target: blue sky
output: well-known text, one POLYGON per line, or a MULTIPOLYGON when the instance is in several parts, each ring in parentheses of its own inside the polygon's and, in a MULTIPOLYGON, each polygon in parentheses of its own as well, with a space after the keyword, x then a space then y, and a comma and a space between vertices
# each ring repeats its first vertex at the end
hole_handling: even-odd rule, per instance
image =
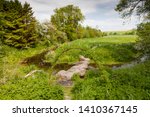
POLYGON ((117 13, 114 9, 119 0, 19 0, 23 3, 26 1, 32 6, 34 13, 35 17, 41 22, 45 21, 46 20, 50 20, 51 15, 55 13, 52 11, 56 8, 62 7, 68 5, 68 4, 72 4, 79 7, 84 15, 85 15, 85 20, 83 23, 84 26, 88 25, 95 28, 96 27, 97 27, 103 31, 113 31, 118 30, 116 31, 123 30, 127 30, 131 29, 136 28, 136 26, 139 22, 135 16, 134 16, 129 19, 125 19, 127 20, 122 19, 118 12, 117 13))

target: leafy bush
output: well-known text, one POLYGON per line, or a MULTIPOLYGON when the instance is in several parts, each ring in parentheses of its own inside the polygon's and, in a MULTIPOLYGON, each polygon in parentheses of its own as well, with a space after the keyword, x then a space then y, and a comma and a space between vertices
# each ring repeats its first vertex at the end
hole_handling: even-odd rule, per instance
POLYGON ((143 54, 147 54, 150 55, 150 22, 146 23, 142 23, 138 26, 137 33, 138 37, 139 35, 139 42, 137 46, 143 53, 143 54))
POLYGON ((113 57, 116 61, 122 62, 126 61, 127 62, 131 61, 135 59, 137 54, 138 54, 138 50, 137 52, 135 48, 134 49, 134 44, 128 43, 129 44, 124 44, 116 45, 117 47, 114 46, 113 50, 114 48, 113 52, 115 49, 115 53, 114 51, 112 55, 113 57))
POLYGON ((75 84, 72 91, 73 95, 73 99, 78 99, 105 100, 149 100, 150 98, 150 70, 149 72, 150 66, 150 61, 137 65, 134 67, 126 69, 115 70, 110 72, 105 71, 99 71, 99 75, 97 75, 93 72, 89 71, 91 75, 86 75, 85 80, 78 80, 75 84))
POLYGON ((41 43, 45 42, 43 43, 48 46, 57 44, 58 43, 63 43, 67 41, 68 40, 66 34, 64 32, 60 31, 53 25, 49 22, 45 22, 41 24, 39 23, 37 23, 36 30, 38 34, 38 36, 41 40, 40 41, 41 43))
POLYGON ((129 31, 128 31, 123 34, 125 35, 136 35, 136 30, 134 29, 129 31))
POLYGON ((30 77, 26 79, 24 79, 16 78, 9 81, 5 84, 4 85, 0 85, 0 99, 5 100, 48 100, 52 99, 55 100, 59 100, 63 99, 63 92, 60 86, 56 85, 52 86, 54 85, 48 83, 48 80, 46 75, 42 73, 37 73, 34 77, 30 77))
POLYGON ((0 80, 3 76, 3 57, 5 56, 5 52, 1 42, 1 39, 0 41, 0 80))
POLYGON ((101 30, 87 26, 88 27, 83 28, 83 38, 88 38, 101 37, 103 36, 103 32, 102 34, 101 30))

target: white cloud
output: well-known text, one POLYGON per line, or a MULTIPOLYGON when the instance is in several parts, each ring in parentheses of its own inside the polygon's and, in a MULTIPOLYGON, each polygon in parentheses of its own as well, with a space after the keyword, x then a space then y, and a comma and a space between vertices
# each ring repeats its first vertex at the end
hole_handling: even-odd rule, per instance
POLYGON ((136 19, 134 19, 127 21, 120 18, 111 18, 113 19, 99 20, 87 19, 83 24, 84 26, 88 26, 87 25, 92 27, 95 28, 98 26, 100 30, 101 29, 103 31, 114 31, 125 30, 129 30, 133 28, 136 28, 136 21, 137 23, 136 19))
POLYGON ((125 30, 130 29, 135 27, 136 23, 135 24, 136 19, 134 18, 131 22, 127 22, 124 26, 123 24, 123 20, 120 18, 119 17, 118 13, 117 13, 114 11, 115 3, 116 3, 120 0, 19 0, 23 3, 26 1, 29 3, 30 3, 31 7, 33 8, 34 14, 39 21, 43 21, 47 19, 49 20, 51 15, 55 12, 52 11, 56 8, 62 7, 68 5, 68 4, 72 4, 76 6, 79 6, 81 10, 83 13, 87 18, 83 24, 86 25, 88 25, 94 27, 98 26, 103 30, 125 30), (110 4, 111 6, 109 6, 110 4), (112 6, 113 4, 114 6, 112 6), (90 15, 90 19, 89 17, 90 15))
POLYGON ((96 12, 97 9, 96 8, 97 5, 100 4, 106 4, 106 3, 115 1, 117 0, 20 0, 23 4, 26 1, 31 4, 32 7, 35 12, 36 16, 38 13, 38 17, 37 15, 38 19, 42 13, 49 14, 49 16, 53 14, 53 10, 56 8, 62 7, 68 5, 68 4, 72 4, 80 7, 82 12, 85 14, 92 13, 92 12, 96 12))

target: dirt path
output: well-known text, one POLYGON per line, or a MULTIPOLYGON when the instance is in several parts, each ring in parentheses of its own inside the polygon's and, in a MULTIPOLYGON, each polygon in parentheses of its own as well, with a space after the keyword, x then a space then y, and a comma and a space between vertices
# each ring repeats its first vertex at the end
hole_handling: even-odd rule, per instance
POLYGON ((65 86, 64 89, 64 100, 71 100, 72 98, 71 92, 72 86, 65 86))

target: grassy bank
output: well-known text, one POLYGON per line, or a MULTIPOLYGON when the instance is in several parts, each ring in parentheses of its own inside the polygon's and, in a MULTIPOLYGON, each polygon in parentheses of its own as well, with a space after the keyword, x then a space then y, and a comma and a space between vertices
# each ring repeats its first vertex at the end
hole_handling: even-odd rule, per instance
POLYGON ((102 71, 96 71, 98 72, 93 71, 89 71, 86 76, 84 81, 78 78, 75 85, 72 90, 73 95, 73 99, 80 100, 90 100, 88 99, 95 100, 149 100, 150 98, 150 70, 149 72, 150 66, 150 61, 147 61, 147 62, 139 64, 133 67, 124 69, 116 70, 107 70, 103 69, 102 71))
MULTIPOLYGON (((78 61, 79 55, 82 55, 87 57, 94 61, 96 61, 102 64, 112 64, 123 63, 128 62, 134 59, 138 56, 136 51, 133 46, 136 41, 136 36, 108 36, 106 37, 100 38, 82 39, 78 40, 68 43, 61 45, 61 47, 56 50, 56 56, 60 56, 59 61, 57 61, 61 63, 62 62, 72 63, 78 61), (61 56, 59 55, 63 52, 65 52, 61 56)), ((52 59, 48 59, 52 56, 50 54, 50 57, 47 56, 47 60, 51 60, 52 59)))
POLYGON ((53 47, 48 48, 45 46, 39 46, 36 48, 32 48, 25 50, 18 50, 4 45, 4 51, 6 51, 6 55, 3 59, 2 66, 3 72, 1 73, 0 84, 1 99, 64 99, 64 92, 68 94, 73 95, 73 99, 149 99, 149 85, 143 85, 147 82, 149 82, 149 71, 148 73, 149 66, 144 66, 150 63, 149 62, 145 63, 133 68, 126 69, 113 71, 109 68, 105 68, 104 65, 118 65, 122 64, 127 63, 134 60, 139 56, 139 52, 134 49, 134 45, 136 41, 136 36, 117 36, 108 36, 100 38, 79 39, 72 42, 65 43, 61 45, 51 53, 44 54, 41 61, 49 63, 46 69, 42 65, 38 66, 32 63, 28 64, 22 64, 23 60, 29 57, 35 56, 33 60, 40 59, 34 55, 36 55, 44 51, 48 50, 53 47), (84 80, 79 78, 78 76, 75 76, 74 81, 75 84, 72 90, 72 94, 64 88, 56 83, 56 78, 52 74, 56 69, 51 69, 52 65, 56 64, 60 67, 56 70, 61 70, 78 61, 80 54, 91 59, 91 63, 98 66, 99 70, 90 70, 85 74, 84 80), (34 70, 40 70, 43 72, 36 73, 25 79, 24 76, 34 70), (133 82, 137 81, 136 86, 133 82), (136 74, 140 73, 137 78, 136 74), (143 68, 144 72, 140 72, 143 68), (64 64, 60 66, 61 63, 65 63, 64 64), (63 65, 67 64, 67 66, 63 65), (142 82, 142 84, 139 83, 142 82))

